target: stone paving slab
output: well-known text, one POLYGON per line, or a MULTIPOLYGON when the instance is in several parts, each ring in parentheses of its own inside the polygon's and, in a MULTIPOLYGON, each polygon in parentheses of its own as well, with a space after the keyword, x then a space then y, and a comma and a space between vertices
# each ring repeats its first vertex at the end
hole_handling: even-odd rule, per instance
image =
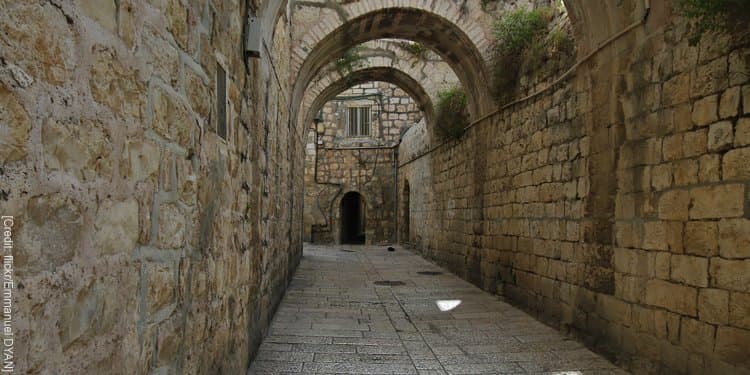
POLYGON ((387 252, 383 247, 365 246, 319 246, 307 244, 304 250, 304 257, 282 302, 248 374, 553 374, 557 375, 628 374, 605 359, 521 311, 401 247, 395 252, 387 252), (403 286, 378 286, 375 281, 401 281, 403 286), (439 272, 435 275, 418 274, 421 271, 439 272))

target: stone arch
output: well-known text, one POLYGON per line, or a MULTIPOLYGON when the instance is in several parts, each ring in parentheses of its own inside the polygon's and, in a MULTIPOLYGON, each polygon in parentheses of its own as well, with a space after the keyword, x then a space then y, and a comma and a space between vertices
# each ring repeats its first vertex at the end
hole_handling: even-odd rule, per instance
MULTIPOLYGON (((305 93, 298 119, 303 122, 301 126, 310 122, 319 108, 332 98, 329 94, 317 106, 317 99, 330 87, 342 87, 342 84, 366 71, 372 73, 379 69, 378 80, 395 84, 412 96, 425 114, 426 120, 433 118, 433 104, 436 100, 439 90, 459 84, 458 79, 448 65, 437 57, 423 56, 415 56, 407 51, 404 45, 405 41, 393 40, 378 40, 362 44, 365 49, 363 53, 363 59, 350 71, 342 71, 332 64, 324 68, 313 80, 305 93), (428 75, 426 71, 434 73, 428 75), (436 74, 442 77, 436 78, 436 74)), ((344 86, 341 91, 349 88, 344 86)))
POLYGON ((434 116, 434 111, 432 101, 427 93, 418 82, 406 73, 396 69, 388 67, 372 67, 359 70, 340 77, 337 81, 332 82, 324 81, 308 96, 308 100, 304 106, 304 110, 300 112, 299 117, 302 124, 311 124, 315 115, 326 103, 334 98, 340 93, 356 85, 368 82, 379 81, 391 83, 397 86, 410 95, 424 113, 426 122, 430 125, 434 116))
POLYGON ((629 25, 642 19, 646 13, 648 7, 657 17, 657 22, 667 14, 671 1, 631 0, 622 0, 617 2, 576 0, 562 0, 565 6, 573 28, 579 55, 582 56, 588 53, 601 43, 614 35, 629 25))
POLYGON ((417 56, 407 50, 412 43, 406 40, 390 39, 380 39, 358 45, 360 58, 356 61, 350 69, 340 70, 334 61, 322 68, 319 72, 310 82, 304 98, 309 98, 309 92, 319 87, 322 81, 334 82, 351 72, 372 67, 390 67, 402 71, 410 76, 421 85, 434 101, 439 90, 460 84, 459 80, 449 65, 433 52, 424 56, 417 56), (437 79, 433 77, 436 71, 443 76, 437 79))
MULTIPOLYGON (((468 0, 460 4, 450 1, 402 0, 377 0, 359 1, 355 0, 337 5, 338 9, 321 18, 312 29, 299 39, 292 52, 292 77, 293 81, 292 110, 298 111, 306 88, 321 67, 342 54, 349 48, 365 41, 380 38, 405 38, 423 43, 440 54, 455 70, 469 95, 471 115, 476 119, 496 108, 485 82, 489 82, 486 63, 489 59, 491 41, 487 36, 489 27, 478 21, 481 17, 476 14, 482 8, 480 0, 468 0)), ((623 0, 616 2, 593 2, 578 0, 563 0, 572 24, 579 55, 585 55, 599 44, 634 22, 642 18, 647 7, 651 7, 651 0, 623 0)), ((668 12, 669 4, 654 2, 654 10, 663 18, 668 12)), ((617 54, 616 50, 607 54, 617 54)))
MULTIPOLYGON (((656 18, 663 20, 669 13, 671 2, 644 0, 622 0, 614 2, 601 1, 595 2, 584 0, 562 0, 573 26, 579 53, 586 53, 611 36, 631 23, 635 22, 643 16, 646 8, 650 7, 656 18)), ((355 0, 339 5, 340 12, 333 12, 320 20, 317 27, 309 32, 306 39, 301 40, 298 46, 299 50, 296 54, 300 64, 313 45, 304 42, 312 39, 312 34, 316 34, 320 38, 342 24, 344 20, 351 19, 368 11, 396 6, 409 7, 417 9, 442 8, 435 10, 445 15, 450 15, 448 19, 455 22, 464 30, 471 30, 478 34, 472 37, 481 52, 492 43, 481 29, 465 27, 481 24, 480 17, 474 14, 484 9, 483 0, 467 0, 458 5, 456 1, 443 0, 439 1, 413 0, 355 0)), ((262 7, 273 9, 269 14, 276 14, 278 18, 288 6, 288 0, 274 1, 265 0, 262 7)))
POLYGON ((294 85, 292 105, 294 110, 298 110, 306 89, 311 81, 325 65, 344 54, 346 50, 367 41, 384 38, 401 38, 421 43, 439 54, 454 70, 468 93, 472 115, 478 117, 494 108, 487 86, 479 83, 489 82, 485 59, 479 50, 488 50, 489 42, 485 37, 480 25, 468 22, 468 18, 462 18, 461 9, 450 2, 433 2, 428 5, 425 1, 411 0, 404 1, 390 0, 375 0, 367 3, 359 2, 351 3, 347 9, 350 16, 345 22, 338 16, 321 20, 318 25, 304 36, 298 46, 293 50, 292 61, 292 74, 294 85))
MULTIPOLYGON (((267 42, 273 40, 278 20, 287 13, 286 9, 288 5, 287 1, 279 1, 267 0, 262 3, 258 12, 258 16, 261 22, 261 28, 263 31, 263 37, 267 42)), ((272 43, 269 43, 269 47, 272 47, 272 43)))

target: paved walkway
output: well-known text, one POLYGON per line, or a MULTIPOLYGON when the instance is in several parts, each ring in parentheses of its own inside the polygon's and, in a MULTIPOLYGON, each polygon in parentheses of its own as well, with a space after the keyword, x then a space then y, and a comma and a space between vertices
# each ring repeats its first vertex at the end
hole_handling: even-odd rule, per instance
POLYGON ((329 374, 584 374, 627 374, 604 359, 517 309, 410 252, 399 248, 394 252, 387 252, 384 247, 366 246, 326 246, 306 245, 302 262, 283 300, 249 373, 254 374, 320 373, 329 374), (400 281, 405 285, 383 286, 375 285, 379 281, 400 281), (424 271, 437 274, 419 274, 424 271))

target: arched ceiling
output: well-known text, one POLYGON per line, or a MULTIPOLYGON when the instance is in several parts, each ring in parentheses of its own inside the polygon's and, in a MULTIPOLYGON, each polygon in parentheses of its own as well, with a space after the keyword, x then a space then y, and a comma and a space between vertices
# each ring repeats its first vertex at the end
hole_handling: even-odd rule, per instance
POLYGON ((351 74, 357 75, 359 71, 367 70, 372 71, 374 67, 385 71, 391 69, 394 81, 389 82, 399 85, 402 89, 415 95, 427 95, 422 105, 427 120, 433 117, 432 108, 439 91, 459 84, 458 79, 448 65, 435 55, 427 53, 417 55, 406 41, 398 40, 378 40, 364 43, 360 52, 362 56, 350 70, 341 70, 334 62, 323 68, 310 84, 305 92, 298 120, 303 122, 308 121, 317 112, 317 108, 310 113, 313 104, 322 93, 332 86, 336 86, 338 82, 345 82, 351 74), (412 79, 404 79, 403 76, 407 76, 412 79))
MULTIPOLYGON (((486 86, 489 81, 486 66, 490 42, 486 37, 487 27, 478 24, 473 14, 466 14, 478 11, 481 0, 355 0, 336 4, 339 11, 322 18, 293 46, 292 67, 292 83, 293 87, 292 110, 299 113, 305 91, 320 69, 343 54, 351 47, 369 40, 381 38, 400 38, 418 41, 438 53, 453 67, 467 91, 470 101, 470 111, 475 118, 494 109, 494 104, 486 86)), ((595 1, 582 0, 563 0, 573 25, 579 54, 585 54, 626 26, 638 20, 643 14, 647 3, 657 9, 659 14, 665 13, 670 4, 645 0, 595 1)), ((279 17, 289 5, 287 0, 266 0, 261 6, 263 17, 279 17)))
POLYGON ((486 85, 477 83, 488 82, 488 76, 485 66, 484 58, 476 47, 475 43, 463 30, 443 16, 457 18, 456 10, 449 7, 438 7, 434 10, 424 5, 425 9, 393 7, 369 10, 364 8, 361 15, 342 24, 327 34, 320 35, 312 29, 306 43, 313 45, 307 54, 303 48, 295 48, 292 77, 296 77, 294 84, 292 108, 297 110, 311 81, 325 65, 341 56, 352 47, 370 40, 385 38, 393 38, 406 39, 418 42, 436 52, 452 67, 467 92, 472 115, 479 116, 495 107, 486 85))

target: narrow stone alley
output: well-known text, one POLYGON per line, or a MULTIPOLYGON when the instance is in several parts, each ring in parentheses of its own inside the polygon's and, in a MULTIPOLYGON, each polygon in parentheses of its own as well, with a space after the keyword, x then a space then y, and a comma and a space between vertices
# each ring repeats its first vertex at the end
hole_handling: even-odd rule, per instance
POLYGON ((569 339, 498 297, 485 292, 445 270, 402 248, 390 253, 384 246, 320 246, 307 244, 302 261, 272 323, 269 331, 248 374, 325 373, 332 374, 627 374, 576 341, 569 339))
POLYGON ((3 305, 0 372, 36 375, 429 374, 522 374, 750 375, 750 0, 0 0, 0 221, 2 225, 3 305))

